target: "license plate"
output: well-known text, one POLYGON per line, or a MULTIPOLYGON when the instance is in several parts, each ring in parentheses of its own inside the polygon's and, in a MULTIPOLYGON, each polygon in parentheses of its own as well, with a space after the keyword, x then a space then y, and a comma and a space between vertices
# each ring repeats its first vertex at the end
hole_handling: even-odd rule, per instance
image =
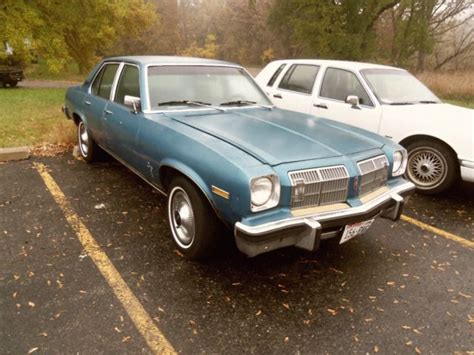
POLYGON ((342 236, 340 242, 340 244, 344 243, 358 235, 364 234, 370 227, 374 221, 374 219, 372 219, 370 220, 348 225, 346 225, 342 236))

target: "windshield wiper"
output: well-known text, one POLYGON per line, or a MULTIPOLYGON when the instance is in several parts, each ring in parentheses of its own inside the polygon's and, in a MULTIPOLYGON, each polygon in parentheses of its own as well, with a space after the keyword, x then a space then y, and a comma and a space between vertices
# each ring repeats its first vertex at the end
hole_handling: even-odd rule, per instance
POLYGON ((413 102, 391 102, 393 103, 389 103, 389 105, 413 105, 413 102))
POLYGON ((209 103, 204 102, 200 101, 186 100, 173 100, 175 101, 170 101, 162 102, 158 103, 158 106, 166 106, 181 105, 185 104, 186 105, 192 105, 206 107, 221 111, 225 111, 224 109, 217 107, 214 106, 209 103))
POLYGON ((175 101, 170 101, 162 102, 158 103, 158 106, 169 106, 185 104, 188 105, 210 105, 210 103, 200 102, 202 101, 183 100, 173 100, 175 101))
POLYGON ((235 101, 231 101, 225 102, 220 104, 220 106, 227 106, 246 105, 255 105, 264 108, 271 109, 271 106, 264 105, 258 104, 254 101, 244 100, 233 100, 235 101))
POLYGON ((419 101, 419 103, 426 104, 436 104, 440 103, 438 101, 430 100, 423 100, 419 101))

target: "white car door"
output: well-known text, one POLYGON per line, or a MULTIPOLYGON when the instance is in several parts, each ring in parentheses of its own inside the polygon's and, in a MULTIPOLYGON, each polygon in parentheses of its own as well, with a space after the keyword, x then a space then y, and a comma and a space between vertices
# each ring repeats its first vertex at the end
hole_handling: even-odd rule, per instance
POLYGON ((381 107, 377 101, 354 72, 346 69, 331 67, 327 67, 322 78, 318 82, 319 89, 312 97, 311 113, 317 116, 326 118, 344 123, 378 133, 381 117, 381 107), (353 105, 346 102, 348 96, 358 96, 360 105, 353 105))
POLYGON ((306 113, 311 113, 311 108, 312 102, 311 98, 314 90, 315 83, 320 67, 316 65, 302 64, 292 64, 285 67, 286 70, 283 75, 278 74, 278 79, 273 83, 271 78, 269 84, 273 84, 265 88, 275 105, 281 108, 306 113))

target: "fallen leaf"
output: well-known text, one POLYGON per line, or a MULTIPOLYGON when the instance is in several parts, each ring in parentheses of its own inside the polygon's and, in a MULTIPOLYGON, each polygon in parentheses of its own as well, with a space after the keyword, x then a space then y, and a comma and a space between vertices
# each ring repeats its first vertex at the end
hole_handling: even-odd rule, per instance
POLYGON ((472 296, 468 294, 465 294, 461 292, 458 292, 459 295, 465 298, 469 298, 468 299, 472 298, 472 296))
POLYGON ((33 308, 34 306, 35 308, 35 302, 34 304, 31 300, 30 302, 29 300, 28 305, 33 308))
POLYGON ((423 333, 417 329, 414 328, 413 331, 417 334, 422 335, 423 333))
POLYGON ((411 341, 406 342, 405 345, 410 346, 414 343, 410 340, 411 341))
POLYGON ((37 335, 40 335, 46 337, 49 335, 45 332, 42 332, 37 335))
POLYGON ((131 336, 124 336, 126 337, 122 338, 122 342, 128 342, 131 338, 131 336))
POLYGON ((333 316, 337 314, 338 313, 334 310, 329 308, 326 310, 333 315, 333 316))
POLYGON ((421 354, 421 350, 417 347, 415 347, 415 351, 419 354, 421 354))
POLYGON ((406 325, 403 325, 402 327, 403 329, 407 329, 407 330, 411 329, 411 327, 406 325))
POLYGON ((379 350, 379 348, 376 344, 374 347, 374 351, 376 354, 379 350))
POLYGON ((286 342, 290 341, 289 340, 289 337, 285 337, 284 340, 286 342))
POLYGON ((386 283, 387 285, 391 286, 395 285, 395 282, 394 281, 390 281, 386 283))
POLYGON ((256 316, 258 316, 263 312, 260 310, 258 310, 256 314, 256 316))
POLYGON ((287 308, 285 309, 290 309, 290 308, 289 304, 286 303, 282 303, 283 307, 287 308))
POLYGON ((31 348, 28 352, 28 354, 30 354, 38 350, 38 347, 34 347, 36 348, 31 348))
POLYGON ((101 204, 96 204, 94 208, 98 210, 100 209, 104 209, 105 208, 105 204, 103 203, 99 203, 101 204))
POLYGON ((174 250, 175 254, 179 255, 178 256, 183 258, 184 256, 179 250, 176 249, 174 250))

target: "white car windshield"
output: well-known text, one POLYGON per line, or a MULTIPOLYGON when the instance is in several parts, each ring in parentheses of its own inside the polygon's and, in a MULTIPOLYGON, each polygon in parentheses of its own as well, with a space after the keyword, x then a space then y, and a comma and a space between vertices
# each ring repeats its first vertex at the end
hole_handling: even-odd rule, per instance
POLYGON ((405 70, 393 69, 366 69, 360 71, 372 89, 374 93, 382 104, 399 105, 408 104, 423 103, 427 104, 440 102, 439 98, 435 95, 416 78, 405 70))
POLYGON ((151 108, 156 109, 174 109, 180 107, 198 107, 207 106, 224 107, 234 106, 239 107, 251 105, 272 105, 265 95, 243 69, 239 68, 219 66, 198 66, 194 65, 178 66, 153 66, 148 68, 148 85, 151 108))

